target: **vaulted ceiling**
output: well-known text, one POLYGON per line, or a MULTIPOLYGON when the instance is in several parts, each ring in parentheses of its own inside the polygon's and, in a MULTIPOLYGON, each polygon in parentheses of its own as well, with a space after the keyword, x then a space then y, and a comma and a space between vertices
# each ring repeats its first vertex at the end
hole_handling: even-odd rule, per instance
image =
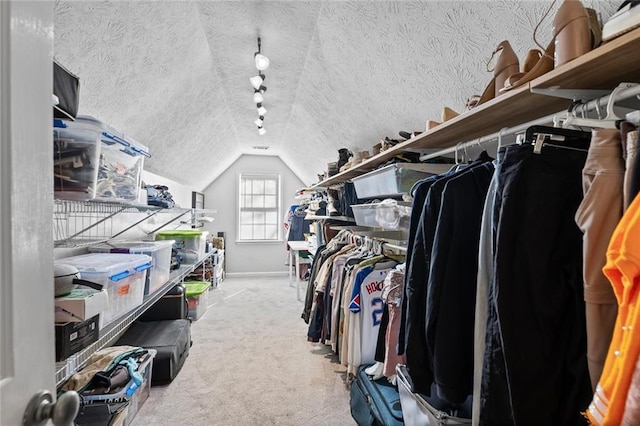
MULTIPOLYGON (((485 66, 498 42, 508 39, 520 57, 534 47, 532 33, 552 1, 98 1, 56 1, 54 58, 81 78, 80 113, 99 118, 150 148, 153 157, 145 162, 145 169, 199 189, 205 188, 242 154, 277 155, 306 183, 311 185, 337 155, 338 148, 369 149, 385 136, 397 137, 399 131, 424 131, 426 119, 439 120, 444 105, 461 112, 469 96, 481 93, 491 78, 485 66), (254 121, 258 116, 249 79, 257 73, 253 59, 259 35, 262 39, 262 52, 272 61, 265 73, 265 135, 259 135, 254 121), (269 146, 268 150, 254 150, 254 146, 269 146)), ((605 20, 617 9, 621 1, 582 1, 599 12, 605 20)), ((550 40, 554 8, 540 27, 537 38, 546 45, 550 40)))

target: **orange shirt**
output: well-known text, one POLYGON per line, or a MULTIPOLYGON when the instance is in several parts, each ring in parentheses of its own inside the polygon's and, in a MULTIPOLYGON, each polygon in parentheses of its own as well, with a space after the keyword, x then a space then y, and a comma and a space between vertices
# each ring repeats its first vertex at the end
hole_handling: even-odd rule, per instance
POLYGON ((617 299, 619 309, 613 336, 603 371, 591 404, 586 414, 593 425, 614 426, 620 425, 624 411, 627 394, 640 350, 640 334, 635 330, 640 330, 640 304, 638 300, 640 289, 640 197, 636 197, 625 213, 613 234, 607 252, 607 262, 603 271, 610 281, 617 299))

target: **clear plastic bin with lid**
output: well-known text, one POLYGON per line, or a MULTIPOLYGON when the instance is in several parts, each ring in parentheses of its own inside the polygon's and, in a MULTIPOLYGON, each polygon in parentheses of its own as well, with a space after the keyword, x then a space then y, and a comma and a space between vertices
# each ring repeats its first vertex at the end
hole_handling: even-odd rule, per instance
POLYGON ((143 303, 144 295, 144 290, 147 271, 151 267, 152 257, 142 254, 92 253, 55 260, 56 264, 67 264, 75 266, 80 273, 82 279, 102 284, 108 295, 108 308, 100 316, 100 328, 103 328, 143 303))
POLYGON ((206 240, 208 235, 208 231, 188 230, 170 230, 165 231, 160 231, 155 234, 155 240, 174 240, 174 244, 173 246, 178 252, 182 259, 182 263, 187 264, 194 264, 204 257, 206 250, 206 240))
POLYGON ((53 123, 54 154, 54 193, 56 198, 75 200, 94 200, 133 202, 138 200, 142 168, 145 157, 150 157, 148 148, 104 123, 90 116, 78 116, 75 121, 55 119, 53 123))
POLYGON ((171 251, 174 240, 162 240, 160 241, 113 241, 89 247, 89 252, 102 253, 135 254, 144 254, 152 257, 152 267, 148 270, 145 285, 144 296, 152 294, 170 279, 171 251))

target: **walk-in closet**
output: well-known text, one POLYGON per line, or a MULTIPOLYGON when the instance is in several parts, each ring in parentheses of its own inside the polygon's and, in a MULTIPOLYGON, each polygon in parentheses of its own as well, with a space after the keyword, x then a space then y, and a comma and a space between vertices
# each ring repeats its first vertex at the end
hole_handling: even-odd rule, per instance
POLYGON ((5 1, 0 2, 0 177, 0 329, 0 425, 140 426, 145 425, 355 425, 359 426, 514 425, 640 426, 640 319, 636 301, 640 262, 640 2, 623 0, 341 1, 5 1))

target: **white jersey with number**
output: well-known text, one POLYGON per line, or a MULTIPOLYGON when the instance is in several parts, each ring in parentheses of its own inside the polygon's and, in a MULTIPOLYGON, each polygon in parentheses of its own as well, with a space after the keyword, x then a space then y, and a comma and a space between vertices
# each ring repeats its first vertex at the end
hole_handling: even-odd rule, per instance
POLYGON ((356 333, 352 337, 354 342, 360 342, 360 360, 357 356, 352 359, 355 368, 362 364, 371 364, 375 362, 375 355, 379 328, 383 314, 384 304, 381 298, 384 281, 387 274, 396 263, 383 262, 373 266, 368 266, 358 271, 353 286, 349 308, 357 317, 358 326, 350 328, 349 332, 356 333))

